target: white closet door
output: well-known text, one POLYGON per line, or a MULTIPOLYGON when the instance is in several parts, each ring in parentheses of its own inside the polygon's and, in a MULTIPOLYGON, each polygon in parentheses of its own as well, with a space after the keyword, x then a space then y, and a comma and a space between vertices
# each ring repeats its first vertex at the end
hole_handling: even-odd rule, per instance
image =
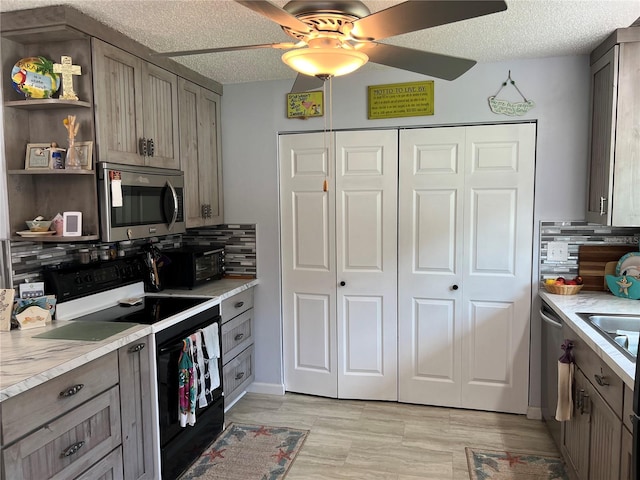
POLYGON ((528 396, 529 323, 533 224, 533 192, 535 149, 535 125, 524 124, 409 130, 401 132, 400 194, 399 199, 399 325, 400 361, 399 400, 408 402, 521 413, 526 413, 528 396))
POLYGON ((337 274, 338 398, 350 398, 384 400, 397 400, 397 158, 397 130, 337 132, 336 137, 336 230, 337 274))
POLYGON ((399 352, 399 401, 433 405, 460 406, 461 381, 462 291, 453 287, 462 285, 462 272, 464 169, 465 127, 404 130, 400 132, 399 215, 399 277, 398 304, 399 352))
POLYGON ((329 168, 328 144, 321 133, 280 136, 281 247, 282 261, 282 302, 285 387, 289 391, 332 397, 337 397, 337 342, 335 317, 336 295, 334 201, 335 197, 333 182, 330 178, 328 192, 323 191, 323 182, 334 168, 329 168))
POLYGON ((533 240, 533 216, 536 128, 534 124, 479 126, 467 128, 465 179, 465 245, 464 272, 462 285, 464 329, 462 349, 462 407, 517 413, 526 413, 528 401, 531 276, 533 240))

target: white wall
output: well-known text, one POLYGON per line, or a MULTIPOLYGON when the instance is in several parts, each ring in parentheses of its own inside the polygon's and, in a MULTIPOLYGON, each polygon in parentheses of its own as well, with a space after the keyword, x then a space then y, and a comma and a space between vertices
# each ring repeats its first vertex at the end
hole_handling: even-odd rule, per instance
MULTIPOLYGON (((587 160, 589 67, 587 55, 480 64, 452 83, 435 79, 435 115, 382 120, 367 120, 367 86, 425 80, 430 78, 391 68, 374 68, 333 80, 333 130, 345 129, 504 122, 525 119, 538 120, 535 216, 534 265, 533 279, 537 279, 539 220, 584 220, 587 160), (492 114, 486 98, 495 94, 510 71, 518 89, 537 105, 523 118, 492 114)), ((225 206, 225 222, 257 223, 257 252, 259 285, 256 289, 255 310, 256 356, 256 383, 264 387, 282 385, 279 240, 277 146, 277 133, 316 130, 323 130, 328 117, 303 120, 286 118, 285 99, 293 80, 225 85, 222 100, 222 145, 225 206)), ((539 320, 533 315, 532 320, 530 405, 540 405, 539 320)), ((517 101, 519 95, 510 84, 497 97, 517 101)), ((533 299, 537 298, 537 284, 534 280, 533 299)))

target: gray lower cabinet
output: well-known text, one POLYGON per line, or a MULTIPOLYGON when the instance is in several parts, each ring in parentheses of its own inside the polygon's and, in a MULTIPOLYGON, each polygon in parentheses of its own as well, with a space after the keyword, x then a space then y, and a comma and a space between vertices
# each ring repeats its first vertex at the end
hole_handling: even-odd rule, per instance
POLYGON ((631 397, 622 381, 566 324, 563 331, 565 338, 571 339, 574 344, 574 353, 576 365, 573 388, 573 419, 563 422, 561 451, 570 468, 570 474, 573 479, 584 480, 607 480, 628 479, 620 474, 624 471, 624 452, 621 458, 621 448, 624 439, 623 416, 623 406, 631 397))
POLYGON ((254 381, 254 367, 253 304, 253 287, 223 301, 221 305, 222 324, 221 329, 222 343, 223 383, 225 395, 225 408, 227 409, 246 391, 246 387, 254 381))
POLYGON ((621 449, 620 476, 620 480, 636 480, 632 477, 633 473, 632 467, 633 461, 633 434, 626 428, 622 428, 621 449))
POLYGON ((148 338, 144 338, 118 349, 120 392, 121 396, 122 452, 125 480, 151 480, 155 478, 155 473, 153 451, 153 412, 151 395, 152 387, 152 377, 150 363, 151 344, 148 338))

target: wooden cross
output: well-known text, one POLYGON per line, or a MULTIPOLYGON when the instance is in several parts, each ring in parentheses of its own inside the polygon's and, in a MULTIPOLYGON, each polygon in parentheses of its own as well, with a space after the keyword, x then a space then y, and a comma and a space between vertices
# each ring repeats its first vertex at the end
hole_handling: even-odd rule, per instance
POLYGON ((73 88, 73 75, 81 75, 81 67, 77 65, 72 65, 72 60, 70 56, 61 56, 61 64, 53 64, 54 73, 62 73, 62 95, 58 98, 62 99, 73 100, 79 100, 73 88))

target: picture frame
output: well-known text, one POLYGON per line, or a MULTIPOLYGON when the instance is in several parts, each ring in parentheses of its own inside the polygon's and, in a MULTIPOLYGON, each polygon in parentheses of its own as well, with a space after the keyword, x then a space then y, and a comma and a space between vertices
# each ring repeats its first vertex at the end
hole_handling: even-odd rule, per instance
POLYGON ((93 146, 93 141, 86 141, 84 142, 75 142, 76 155, 79 162, 82 170, 93 170, 92 160, 93 146))
POLYGON ((323 91, 312 91, 310 92, 288 93, 287 96, 287 118, 294 118, 305 119, 311 117, 322 117, 324 114, 324 104, 323 91))
POLYGON ((63 237, 77 237, 82 236, 82 212, 69 211, 67 212, 63 212, 63 237))
POLYGON ((51 153, 50 149, 51 145, 47 143, 32 143, 26 145, 25 168, 26 170, 45 169, 51 169, 51 153))

